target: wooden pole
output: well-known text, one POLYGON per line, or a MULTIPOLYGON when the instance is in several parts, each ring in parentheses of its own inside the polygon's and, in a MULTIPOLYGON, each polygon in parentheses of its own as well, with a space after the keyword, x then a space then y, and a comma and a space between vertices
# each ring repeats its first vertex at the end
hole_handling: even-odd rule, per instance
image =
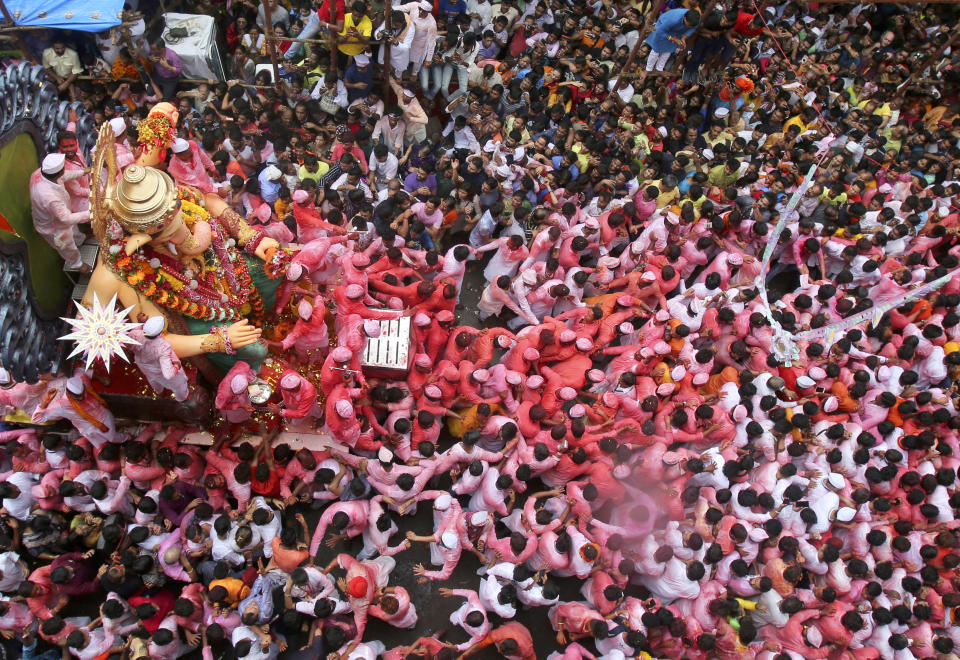
MULTIPOLYGON (((85 80, 95 82, 107 83, 134 82, 142 82, 141 80, 126 78, 117 79, 100 77, 91 75, 78 75, 75 80, 85 80)), ((273 89, 276 85, 256 85, 238 81, 237 85, 245 88, 262 89, 273 89)), ((180 82, 191 84, 200 84, 205 83, 210 84, 210 79, 179 78, 180 82)))
MULTIPOLYGON (((337 41, 337 33, 331 29, 330 32, 330 56, 329 54, 330 60, 329 71, 337 72, 337 41)), ((329 0, 329 14, 330 18, 329 23, 335 25, 338 21, 336 4, 335 0, 329 0)))
POLYGON ((958 4, 958 0, 864 0, 804 0, 807 4, 817 2, 820 4, 852 4, 850 5, 863 4, 918 4, 922 5, 927 4, 958 4))
MULTIPOLYGON (((19 32, 16 36, 16 40, 24 58, 36 63, 37 61, 35 57, 28 47, 19 32)), ((16 26, 14 19, 3 2, 0 0, 0 13, 1 11, 5 21, 9 26, 9 30, 12 31, 17 30, 20 26, 16 26)))
MULTIPOLYGON (((49 30, 49 26, 40 25, 36 26, 30 25, 16 25, 12 23, 13 19, 9 15, 4 5, 0 1, 0 11, 4 16, 6 22, 12 25, 0 27, 0 34, 25 31, 49 30)), ((124 21, 119 25, 114 27, 132 26, 137 24, 138 21, 124 21)))
POLYGON ((36 26, 19 26, 16 25, 8 27, 0 27, 0 34, 20 32, 33 31, 43 29, 48 29, 48 28, 36 26))
POLYGON ((621 75, 618 75, 617 82, 613 90, 615 94, 621 87, 624 79, 622 74, 628 73, 642 44, 652 29, 662 9, 665 0, 657 0, 647 19, 640 29, 638 39, 634 46, 629 53, 627 61, 621 71, 621 75))
MULTIPOLYGON (((324 39, 311 38, 277 37, 270 37, 264 36, 265 40, 270 41, 286 41, 306 43, 314 43, 326 45, 330 43, 332 39, 330 36, 324 39)), ((349 44, 353 43, 357 44, 364 43, 379 43, 374 41, 363 42, 353 39, 344 39, 337 42, 343 44, 349 44)))
POLYGON ((387 99, 389 92, 389 81, 393 72, 390 60, 390 52, 391 44, 390 42, 392 25, 391 20, 392 7, 388 5, 385 8, 384 14, 385 28, 385 38, 381 47, 383 55, 383 72, 382 70, 383 80, 381 94, 381 99, 387 99))
MULTIPOLYGON (((275 1, 265 0, 261 6, 264 8, 264 16, 266 32, 270 37, 274 37, 272 17, 272 10, 275 5, 275 1)), ((269 55, 273 71, 273 83, 278 83, 280 78, 276 55, 276 50, 271 40, 268 44, 269 55)))

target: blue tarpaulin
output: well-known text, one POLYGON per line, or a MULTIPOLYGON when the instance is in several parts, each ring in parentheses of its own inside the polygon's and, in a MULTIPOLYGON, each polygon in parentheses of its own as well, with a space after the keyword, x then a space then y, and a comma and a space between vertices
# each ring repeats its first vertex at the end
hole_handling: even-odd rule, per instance
POLYGON ((3 0, 16 25, 21 26, 32 26, 93 32, 100 32, 121 24, 120 14, 124 0, 3 0))

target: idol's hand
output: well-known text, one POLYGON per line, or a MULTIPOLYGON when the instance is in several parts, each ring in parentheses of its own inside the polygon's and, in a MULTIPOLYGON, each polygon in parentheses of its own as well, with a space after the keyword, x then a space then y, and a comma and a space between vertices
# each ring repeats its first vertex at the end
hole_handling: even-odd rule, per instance
POLYGON ((269 237, 265 237, 259 243, 255 251, 255 255, 262 260, 266 262, 272 257, 275 251, 279 247, 279 243, 274 239, 269 237))
POLYGON ((242 319, 234 323, 227 328, 227 333, 234 350, 253 344, 260 338, 262 331, 258 328, 251 325, 247 319, 242 319))

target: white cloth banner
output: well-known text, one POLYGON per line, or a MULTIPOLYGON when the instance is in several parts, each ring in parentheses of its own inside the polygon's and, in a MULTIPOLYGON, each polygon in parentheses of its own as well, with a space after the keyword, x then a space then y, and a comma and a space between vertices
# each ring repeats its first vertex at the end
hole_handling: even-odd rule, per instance
POLYGON ((182 77, 223 80, 223 72, 218 49, 216 43, 216 29, 213 17, 205 15, 166 13, 165 18, 165 28, 162 36, 167 46, 180 57, 183 68, 182 77), (188 32, 186 36, 173 36, 170 31, 180 27, 188 32))

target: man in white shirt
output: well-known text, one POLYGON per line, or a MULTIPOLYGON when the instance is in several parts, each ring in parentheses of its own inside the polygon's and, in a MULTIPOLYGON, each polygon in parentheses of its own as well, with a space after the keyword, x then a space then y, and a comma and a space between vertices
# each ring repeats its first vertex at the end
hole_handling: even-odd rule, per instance
POLYGON ((222 533, 216 529, 219 527, 222 529, 222 523, 218 522, 223 518, 219 518, 215 523, 210 532, 210 538, 212 542, 211 556, 214 561, 225 561, 233 566, 244 564, 244 557, 236 551, 233 542, 233 537, 235 536, 236 524, 228 521, 226 531, 222 533))
POLYGON ((344 173, 330 186, 332 190, 339 190, 344 189, 344 194, 353 189, 360 189, 363 193, 367 201, 372 201, 372 194, 369 187, 362 177, 362 173, 359 167, 355 166, 348 171, 344 173))
POLYGON ((133 500, 129 494, 131 483, 130 479, 124 475, 118 481, 101 479, 96 481, 91 485, 90 492, 93 501, 97 509, 104 515, 110 515, 118 512, 131 519, 134 514, 133 500))
POLYGON ((326 77, 319 79, 310 94, 312 99, 318 100, 328 92, 328 86, 333 93, 333 103, 340 108, 346 109, 349 103, 347 91, 345 84, 337 77, 336 73, 330 72, 326 77))
POLYGON ((471 31, 476 32, 483 26, 488 24, 492 19, 492 5, 486 0, 466 0, 467 12, 471 19, 471 31))
POLYGON ((0 553, 0 593, 4 593, 8 594, 16 591, 20 584, 29 574, 29 572, 17 553, 10 551, 0 553))
MULTIPOLYGON (((270 643, 265 649, 261 644, 261 638, 250 628, 244 625, 241 625, 234 629, 231 635, 231 641, 238 657, 243 657, 249 660, 273 660, 279 656, 280 650, 276 640, 272 639, 270 643)), ((283 638, 277 634, 278 639, 283 638)))
POLYGON ((255 496, 250 503, 253 508, 250 525, 255 535, 263 542, 262 553, 268 559, 273 557, 273 539, 280 535, 281 529, 281 520, 276 511, 268 505, 267 501, 261 496, 255 496))
POLYGON ((453 151, 464 151, 463 158, 480 152, 480 145, 471 128, 469 127, 465 116, 458 116, 455 120, 448 122, 446 126, 443 130, 443 136, 446 137, 453 133, 453 151))
POLYGON ((390 152, 386 144, 379 144, 374 147, 369 163, 369 177, 368 182, 371 189, 379 191, 384 190, 387 186, 389 181, 397 178, 399 166, 398 159, 394 154, 390 152))
POLYGON ((64 505, 71 510, 77 512, 92 512, 97 508, 89 491, 95 482, 108 476, 105 472, 93 469, 81 471, 72 481, 65 481, 62 486, 70 484, 68 493, 61 489, 64 505))

